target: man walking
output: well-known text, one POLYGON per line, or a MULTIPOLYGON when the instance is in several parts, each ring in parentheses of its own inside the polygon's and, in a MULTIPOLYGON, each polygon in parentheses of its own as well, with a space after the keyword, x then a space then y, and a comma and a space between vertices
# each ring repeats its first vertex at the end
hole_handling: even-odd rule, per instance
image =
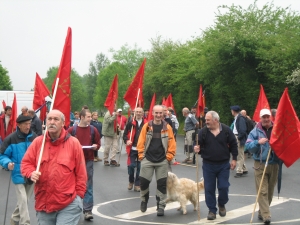
POLYGON ((127 118, 123 115, 122 114, 122 109, 119 108, 117 111, 118 115, 117 116, 117 126, 119 130, 118 130, 119 132, 118 137, 119 137, 118 141, 118 145, 119 147, 117 151, 117 153, 120 153, 122 149, 121 150, 122 146, 122 140, 124 132, 125 127, 127 123, 127 118))
POLYGON ((192 164, 193 162, 191 156, 192 153, 193 155, 193 136, 195 132, 195 127, 196 129, 199 125, 198 121, 196 119, 192 113, 191 114, 188 108, 183 108, 182 111, 183 115, 185 118, 184 128, 185 134, 185 139, 184 148, 186 156, 186 158, 182 163, 192 164))
POLYGON ((13 132, 13 121, 11 119, 12 111, 12 107, 10 106, 6 106, 5 108, 5 112, 0 118, 0 137, 2 140, 3 141, 7 136, 13 132))
POLYGON ((236 138, 238 145, 238 155, 237 160, 236 175, 233 177, 237 178, 242 177, 243 174, 247 174, 248 172, 245 162, 244 157, 244 148, 247 137, 247 127, 245 118, 240 114, 241 108, 237 105, 230 107, 232 115, 234 116, 233 128, 233 132, 236 138))
POLYGON ((139 176, 140 172, 140 162, 138 159, 137 143, 140 135, 140 132, 143 126, 146 122, 146 119, 144 119, 143 114, 144 113, 142 108, 138 106, 135 110, 135 114, 136 118, 132 121, 128 122, 125 128, 124 132, 123 139, 126 145, 126 149, 128 157, 127 161, 128 169, 129 181, 128 190, 132 190, 134 184, 134 191, 140 192, 140 180, 139 176), (134 174, 135 170, 136 167, 136 174, 134 174))
POLYGON ((137 146, 139 160, 141 160, 141 164, 140 183, 141 190, 140 194, 141 198, 141 203, 140 210, 144 213, 147 209, 147 205, 149 198, 149 184, 152 179, 154 171, 156 176, 157 186, 156 196, 157 206, 157 216, 164 216, 164 209, 166 205, 166 199, 167 195, 166 190, 168 167, 169 161, 170 163, 176 153, 176 144, 173 133, 172 128, 167 122, 163 120, 163 107, 160 105, 155 105, 152 112, 154 119, 146 123, 143 127, 141 131, 137 146))
POLYGON ((91 113, 88 109, 82 109, 80 113, 80 120, 79 124, 69 128, 68 131, 70 134, 78 139, 83 149, 88 180, 87 183, 87 189, 83 199, 83 207, 84 219, 87 220, 93 219, 92 210, 94 205, 93 196, 93 174, 94 170, 93 166, 94 158, 94 151, 98 151, 100 147, 100 135, 96 128, 90 124, 91 120, 92 120, 91 113))
POLYGON ((28 111, 28 115, 32 118, 31 125, 31 130, 35 132, 38 136, 41 135, 42 135, 42 124, 41 120, 37 117, 35 111, 31 109, 29 110, 28 111))
POLYGON ((212 220, 216 219, 216 214, 217 210, 216 205, 217 202, 216 197, 216 185, 218 189, 218 201, 219 215, 222 217, 226 216, 226 210, 225 206, 229 199, 228 195, 230 183, 229 182, 230 169, 234 170, 236 166, 236 161, 238 153, 236 139, 229 127, 219 122, 220 119, 218 113, 214 111, 208 111, 205 117, 207 126, 200 130, 198 134, 198 144, 194 148, 196 153, 200 152, 203 162, 202 168, 203 170, 203 175, 205 183, 205 201, 209 211, 207 218, 208 220, 212 220), (232 160, 229 164, 230 156, 230 152, 232 156, 232 160))
POLYGON ((271 151, 261 189, 258 200, 259 208, 258 215, 258 219, 262 220, 266 224, 271 224, 271 219, 270 206, 273 198, 274 188, 277 182, 279 164, 279 160, 277 156, 274 151, 270 147, 269 140, 271 139, 271 135, 273 127, 273 125, 271 117, 271 113, 269 109, 262 109, 260 112, 260 122, 256 126, 250 133, 247 140, 246 145, 246 149, 253 154, 255 174, 255 181, 256 189, 257 193, 261 182, 264 169, 265 169, 268 152, 271 151))
POLYGON ((7 169, 12 171, 12 180, 15 185, 16 192, 17 198, 17 205, 11 217, 11 224, 14 225, 20 224, 25 225, 30 225, 30 220, 28 208, 28 201, 32 195, 34 186, 30 180, 25 178, 21 174, 20 167, 22 159, 28 147, 37 136, 30 128, 31 120, 31 116, 27 116, 19 115, 16 121, 17 123, 17 130, 5 138, 0 150, 0 162, 1 166, 7 169))
POLYGON ((47 130, 45 144, 39 171, 36 170, 42 144, 43 136, 37 137, 29 147, 21 163, 21 171, 23 176, 35 182, 35 207, 39 225, 49 225, 64 224, 77 225, 82 212, 82 202, 86 189, 87 176, 84 157, 81 145, 77 139, 71 136, 68 132, 64 130, 65 118, 64 114, 58 110, 51 110, 47 116, 47 130))

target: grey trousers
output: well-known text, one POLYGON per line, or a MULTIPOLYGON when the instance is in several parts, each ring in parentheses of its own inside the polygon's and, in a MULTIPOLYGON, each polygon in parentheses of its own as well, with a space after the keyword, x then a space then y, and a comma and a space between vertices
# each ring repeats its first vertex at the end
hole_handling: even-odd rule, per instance
POLYGON ((108 161, 109 156, 110 154, 110 160, 115 160, 118 149, 118 135, 115 133, 114 137, 105 136, 104 139, 105 143, 104 158, 103 156, 104 161, 108 161))
POLYGON ((32 195, 33 193, 34 184, 28 185, 30 184, 16 184, 15 187, 17 198, 17 205, 11 217, 11 219, 17 222, 19 222, 19 224, 26 225, 30 225, 30 220, 28 208, 28 201, 32 195))
POLYGON ((166 204, 167 193, 166 188, 167 183, 168 165, 168 161, 165 159, 164 161, 156 163, 148 161, 145 157, 141 162, 140 181, 140 189, 141 187, 140 196, 142 201, 147 202, 148 202, 149 196, 149 185, 152 179, 155 170, 156 179, 157 183, 156 196, 157 204, 158 208, 165 208, 166 204))

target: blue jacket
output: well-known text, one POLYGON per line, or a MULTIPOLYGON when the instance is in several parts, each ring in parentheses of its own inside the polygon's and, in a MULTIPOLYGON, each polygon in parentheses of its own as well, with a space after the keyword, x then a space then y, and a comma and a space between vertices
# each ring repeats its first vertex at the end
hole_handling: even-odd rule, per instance
POLYGON ((101 122, 92 120, 90 123, 92 125, 97 129, 100 135, 100 140, 102 136, 102 123, 101 122))
MULTIPOLYGON (((253 159, 256 161, 260 161, 265 164, 270 146, 269 142, 267 142, 263 145, 259 145, 258 140, 261 138, 267 138, 267 137, 262 127, 261 122, 259 122, 253 130, 249 133, 248 138, 246 142, 246 148, 249 152, 253 153, 253 159)), ((270 154, 270 158, 269 159, 268 164, 275 164, 279 163, 279 160, 277 156, 274 152, 273 149, 270 154)))
POLYGON ((27 149, 32 142, 37 136, 35 133, 30 130, 29 134, 25 137, 24 136, 20 131, 18 127, 17 130, 5 138, 1 147, 0 152, 0 162, 1 166, 7 169, 8 169, 8 165, 11 161, 12 162, 14 163, 14 168, 12 172, 12 180, 14 184, 22 184, 26 183, 24 178, 21 174, 20 169, 21 162, 27 149))

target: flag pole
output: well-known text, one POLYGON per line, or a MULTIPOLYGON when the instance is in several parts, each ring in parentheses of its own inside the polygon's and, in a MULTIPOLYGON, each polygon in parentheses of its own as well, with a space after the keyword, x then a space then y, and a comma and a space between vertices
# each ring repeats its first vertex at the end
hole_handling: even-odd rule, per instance
POLYGON ((262 177, 258 191, 257 195, 256 200, 252 214, 250 222, 252 225, 252 222, 254 215, 256 207, 260 193, 263 181, 265 175, 266 169, 268 165, 269 158, 271 150, 271 148, 270 146, 266 161, 264 169, 262 176, 262 177))
MULTIPOLYGON (((47 131, 47 127, 46 125, 44 134, 41 148, 40 152, 37 166, 36 171, 37 172, 39 172, 41 160, 43 153, 45 141, 47 131)), ((53 108, 53 107, 56 95, 59 79, 60 78, 57 78, 54 90, 54 92, 50 108, 49 113, 53 108)))
MULTIPOLYGON (((137 104, 139 99, 140 89, 139 87, 138 91, 137 98, 135 106, 135 108, 137 108, 137 104)), ((131 128, 130 136, 129 140, 131 140, 132 137, 133 127, 132 125, 131 128)), ((136 119, 135 118, 135 109, 134 111, 134 115, 132 120, 136 119)))
MULTIPOLYGON (((196 176, 197 192, 197 207, 198 221, 200 221, 200 211, 199 196, 199 171, 198 154, 197 152, 195 156, 196 158, 196 176)), ((196 141, 196 145, 198 145, 198 134, 196 134, 195 141, 196 141)), ((200 149, 200 146, 199 147, 200 149)))

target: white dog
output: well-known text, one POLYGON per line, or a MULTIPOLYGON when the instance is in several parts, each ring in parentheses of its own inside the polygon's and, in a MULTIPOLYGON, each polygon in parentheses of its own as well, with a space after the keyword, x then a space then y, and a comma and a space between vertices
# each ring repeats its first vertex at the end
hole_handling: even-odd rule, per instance
MULTIPOLYGON (((185 178, 181 178, 179 179, 174 173, 170 172, 168 172, 167 185, 167 198, 166 202, 171 202, 176 201, 180 202, 180 206, 177 210, 183 209, 182 210, 184 215, 185 214, 187 213, 186 209, 186 205, 189 199, 194 206, 194 210, 196 211, 197 201, 197 183, 194 181, 190 179, 185 178)), ((202 181, 198 183, 199 188, 199 192, 204 190, 204 180, 202 180, 202 181)))

